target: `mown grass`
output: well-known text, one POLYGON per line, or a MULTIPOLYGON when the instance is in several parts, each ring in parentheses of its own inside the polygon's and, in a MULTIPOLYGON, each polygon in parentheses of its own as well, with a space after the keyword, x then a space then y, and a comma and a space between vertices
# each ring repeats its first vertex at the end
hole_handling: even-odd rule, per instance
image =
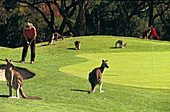
POLYGON ((82 54, 77 56, 85 58, 89 60, 88 62, 72 65, 61 67, 60 70, 66 73, 75 75, 76 76, 84 78, 87 78, 87 74, 91 71, 92 71, 92 68, 100 66, 102 58, 103 59, 109 59, 108 63, 110 67, 110 69, 106 69, 104 75, 104 82, 115 84, 133 86, 139 87, 156 88, 165 88, 170 89, 170 75, 169 77, 170 71, 169 69, 170 65, 170 61, 168 60, 170 56, 170 52, 154 52, 155 58, 153 58, 153 68, 152 65, 152 53, 144 52, 132 52, 130 53, 100 53, 82 54), (167 60, 166 63, 162 60, 167 60))
MULTIPOLYGON (((129 53, 130 54, 136 53, 151 54, 152 48, 152 42, 149 40, 144 40, 133 38, 124 37, 106 36, 89 36, 85 37, 80 37, 70 38, 60 41, 55 42, 55 45, 50 46, 46 46, 47 42, 43 43, 37 44, 36 49, 36 62, 32 65, 29 64, 30 56, 30 52, 28 53, 27 58, 25 64, 18 63, 21 57, 22 48, 12 49, 0 47, 0 63, 5 64, 4 58, 12 59, 13 58, 15 62, 13 63, 17 66, 26 68, 36 73, 36 76, 33 78, 28 80, 24 80, 24 85, 23 87, 26 94, 32 96, 38 96, 43 98, 43 100, 17 99, 0 98, 0 111, 5 112, 13 111, 38 112, 98 112, 111 112, 115 111, 124 112, 122 111, 131 112, 135 111, 140 112, 166 112, 170 111, 170 106, 169 108, 170 100, 170 92, 169 88, 165 88, 161 87, 155 88, 151 85, 162 85, 159 81, 154 84, 149 84, 152 88, 148 87, 136 86, 134 84, 124 85, 121 83, 111 83, 104 81, 103 87, 104 93, 99 93, 97 86, 95 94, 87 94, 87 91, 90 90, 90 85, 87 79, 88 77, 88 73, 95 67, 99 66, 101 62, 102 57, 94 58, 95 54, 100 53, 104 58, 105 54, 117 54, 119 53, 124 55, 129 53), (86 63, 90 63, 84 66, 84 71, 80 70, 81 66, 78 66, 77 72, 82 72, 85 77, 81 77, 74 74, 62 72, 59 70, 63 67, 79 64, 86 63), (128 43, 127 48, 123 49, 114 49, 114 43, 119 39, 121 39, 128 43), (75 40, 80 40, 82 43, 81 50, 73 50, 75 40), (94 59, 96 59, 92 61, 85 57, 87 53, 87 57, 94 59)), ((157 41, 153 41, 154 49, 154 54, 161 54, 169 56, 170 46, 170 42, 157 41)), ((154 73, 159 75, 159 78, 164 77, 169 73, 169 63, 168 58, 161 58, 161 62, 157 61, 154 65, 161 64, 161 65, 167 69, 160 69, 158 73, 154 73), (163 74, 165 70, 166 74, 163 74), (164 61, 164 66, 162 64, 164 61)), ((121 63, 115 63, 109 62, 111 66, 106 72, 106 76, 110 74, 118 74, 119 69, 123 71, 126 66, 121 67, 121 63)), ((6 86, 6 82, 0 82, 0 95, 8 95, 8 87, 6 86)), ((116 56, 116 60, 124 61, 121 56, 116 56)), ((159 79, 163 81, 167 81, 169 86, 169 77, 166 79, 159 79)), ((132 58, 127 55, 125 60, 132 60, 132 58)), ((124 76, 122 74, 124 82, 129 75, 124 76)), ((135 81, 137 77, 130 79, 133 81, 135 81)), ((145 69, 141 69, 141 71, 146 72, 145 69)), ((140 72, 143 77, 141 77, 145 79, 144 75, 140 72)), ((130 69, 128 72, 134 73, 130 69)), ((144 79, 143 84, 147 83, 144 79)), ((114 81, 117 81, 115 76, 114 81)), ((68 71, 72 71, 69 68, 68 71)))

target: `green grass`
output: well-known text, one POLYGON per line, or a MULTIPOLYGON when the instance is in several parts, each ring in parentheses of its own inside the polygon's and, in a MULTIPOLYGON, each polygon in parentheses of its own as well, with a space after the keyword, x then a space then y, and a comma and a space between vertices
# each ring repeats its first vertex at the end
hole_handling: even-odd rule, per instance
MULTIPOLYGON (((154 73, 152 76, 152 42, 149 40, 144 40, 133 38, 109 36, 89 36, 83 37, 68 38, 62 41, 55 42, 55 45, 49 46, 44 46, 48 42, 37 44, 36 49, 36 62, 32 65, 29 64, 30 56, 30 50, 27 56, 26 63, 22 64, 17 62, 21 59, 22 48, 12 49, 0 47, 0 64, 7 64, 4 60, 6 58, 15 60, 14 64, 17 66, 26 68, 36 73, 35 77, 28 80, 24 80, 24 90, 27 95, 41 97, 44 99, 42 100, 20 99, 22 100, 4 98, 0 97, 0 111, 5 112, 13 111, 36 112, 112 112, 116 111, 121 112, 170 112, 170 80, 169 71, 170 65, 169 61, 170 49, 170 43, 166 41, 153 41, 154 51, 154 73), (85 92, 91 89, 90 84, 88 81, 88 73, 94 68, 100 66, 102 59, 109 59, 108 63, 111 68, 105 70, 103 87, 104 93, 98 93, 99 87, 97 87, 95 93, 90 95, 85 92), (121 39, 128 43, 127 48, 123 49, 114 49, 114 44, 119 39, 121 39), (80 40, 82 43, 81 50, 73 50, 75 40, 80 40)), ((8 95, 8 87, 6 86, 6 82, 0 82, 0 95, 8 95)))
POLYGON ((102 58, 103 59, 109 59, 108 63, 110 67, 110 69, 106 69, 104 75, 104 82, 115 84, 123 85, 140 87, 155 88, 161 88, 170 89, 170 72, 169 68, 170 66, 170 62, 169 58, 170 56, 170 52, 156 52, 154 53, 155 57, 153 60, 154 61, 153 68, 153 74, 152 71, 152 53, 146 52, 134 52, 132 53, 105 53, 85 54, 77 55, 78 57, 82 57, 88 59, 89 61, 87 62, 73 65, 61 67, 60 70, 66 73, 70 74, 87 79, 87 75, 92 69, 92 68, 100 66, 102 58), (166 62, 165 64, 165 60, 167 60, 166 62))

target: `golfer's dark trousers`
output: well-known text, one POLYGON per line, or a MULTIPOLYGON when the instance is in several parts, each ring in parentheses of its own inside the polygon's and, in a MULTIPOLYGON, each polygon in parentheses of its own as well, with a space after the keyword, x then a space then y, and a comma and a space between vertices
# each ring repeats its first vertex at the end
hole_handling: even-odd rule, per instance
MULTIPOLYGON (((35 49, 36 39, 34 40, 33 41, 30 46, 31 48, 31 61, 34 61, 35 57, 35 49)), ((28 50, 28 46, 26 41, 24 41, 24 45, 22 55, 22 61, 25 61, 25 59, 27 55, 28 50)), ((29 43, 32 39, 28 39, 29 43)))

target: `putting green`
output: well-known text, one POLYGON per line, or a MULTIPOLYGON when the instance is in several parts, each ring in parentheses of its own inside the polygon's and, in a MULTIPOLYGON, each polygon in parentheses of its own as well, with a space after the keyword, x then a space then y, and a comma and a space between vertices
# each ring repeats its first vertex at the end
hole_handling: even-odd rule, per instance
POLYGON ((105 72, 103 76, 103 81, 109 83, 122 85, 131 86, 141 87, 150 88, 159 88, 170 89, 170 61, 169 56, 170 58, 170 52, 154 52, 153 57, 153 66, 152 65, 152 53, 150 52, 125 52, 121 53, 103 53, 85 54, 77 55, 77 57, 82 57, 88 59, 88 61, 86 62, 73 65, 65 66, 58 69, 61 71, 79 77, 88 79, 88 74, 95 68, 100 66, 102 62, 102 59, 107 59, 108 61, 109 68, 105 70, 105 72), (152 73, 152 68, 153 68, 153 72, 152 73))

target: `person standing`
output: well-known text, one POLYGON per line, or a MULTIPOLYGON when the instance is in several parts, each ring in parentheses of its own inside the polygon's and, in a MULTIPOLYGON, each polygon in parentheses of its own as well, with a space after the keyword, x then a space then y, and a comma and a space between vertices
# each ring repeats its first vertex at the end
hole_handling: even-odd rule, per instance
POLYGON ((35 51, 36 37, 37 36, 36 29, 33 25, 33 24, 28 22, 26 23, 25 24, 23 32, 23 35, 25 39, 22 53, 22 58, 20 62, 23 63, 25 62, 25 59, 27 55, 29 45, 31 48, 31 60, 30 64, 33 64, 34 63, 35 55, 35 51))

